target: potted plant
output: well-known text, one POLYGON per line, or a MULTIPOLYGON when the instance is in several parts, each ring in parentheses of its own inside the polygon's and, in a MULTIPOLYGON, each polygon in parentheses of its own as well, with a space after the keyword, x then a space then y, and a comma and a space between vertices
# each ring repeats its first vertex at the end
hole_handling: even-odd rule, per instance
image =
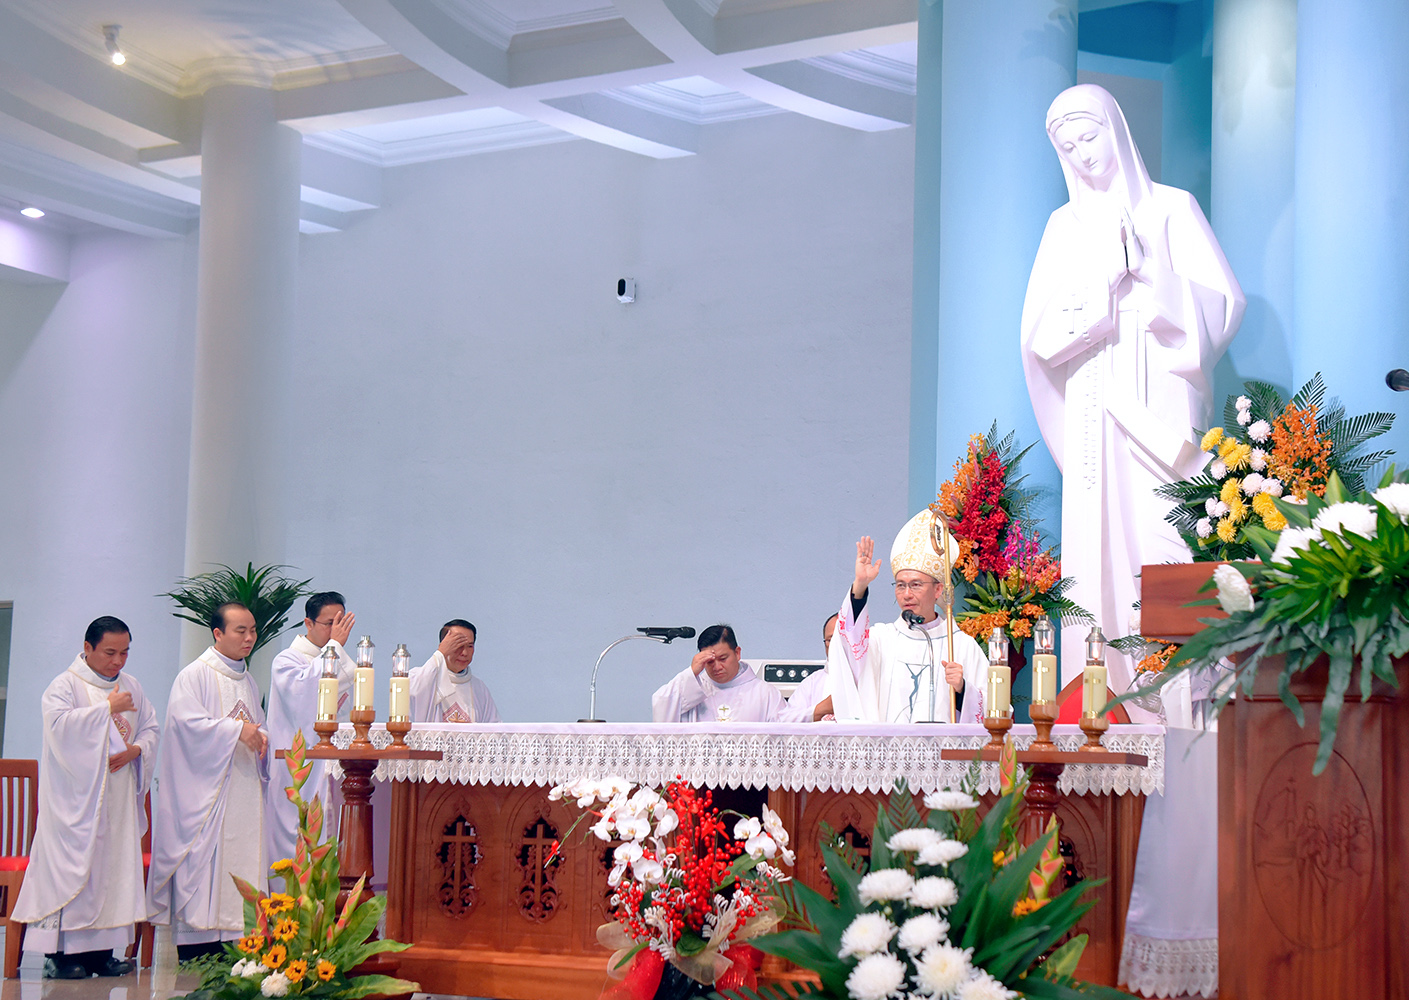
POLYGON ((257 631, 257 640, 246 662, 263 646, 278 636, 288 626, 287 614, 296 601, 312 592, 308 587, 311 579, 294 582, 278 572, 289 567, 268 564, 257 569, 250 562, 244 572, 222 564, 216 570, 179 580, 175 590, 158 596, 171 598, 182 610, 172 612, 174 616, 207 630, 212 613, 223 603, 237 602, 246 606, 254 617, 257 631))

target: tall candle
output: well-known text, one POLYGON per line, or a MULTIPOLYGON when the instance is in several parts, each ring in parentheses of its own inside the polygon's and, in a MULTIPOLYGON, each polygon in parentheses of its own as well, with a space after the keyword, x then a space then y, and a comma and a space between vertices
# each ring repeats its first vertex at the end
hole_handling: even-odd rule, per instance
POLYGON ((359 711, 372 710, 374 699, 373 687, 374 683, 374 669, 370 666, 360 666, 355 669, 354 690, 354 709, 359 711))
POLYGON ((324 676, 319 678, 317 710, 317 716, 320 721, 328 721, 336 719, 338 698, 338 684, 336 678, 324 676))
POLYGON ((987 681, 984 705, 985 716, 991 718, 1005 718, 1011 716, 1011 669, 1005 665, 990 665, 987 669, 987 681))
POLYGON ((1083 715, 1092 717, 1103 713, 1107 700, 1107 668, 1103 665, 1088 664, 1084 669, 1082 707, 1083 715))
POLYGON ((409 677, 401 676, 393 676, 391 680, 389 718, 399 721, 409 718, 409 677))
POLYGON ((1047 703, 1056 701, 1057 658, 1053 653, 1036 653, 1033 657, 1032 690, 1032 703, 1047 703))

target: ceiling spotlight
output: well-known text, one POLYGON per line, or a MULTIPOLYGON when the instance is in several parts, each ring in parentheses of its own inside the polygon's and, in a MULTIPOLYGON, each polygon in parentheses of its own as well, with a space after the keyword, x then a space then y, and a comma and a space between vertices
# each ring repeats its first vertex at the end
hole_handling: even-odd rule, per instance
POLYGON ((42 210, 36 207, 24 207, 19 214, 32 219, 38 219, 43 217, 46 213, 42 210))
POLYGON ((119 45, 118 36, 121 26, 117 24, 110 24, 102 27, 105 45, 113 64, 119 66, 125 64, 126 58, 119 45))

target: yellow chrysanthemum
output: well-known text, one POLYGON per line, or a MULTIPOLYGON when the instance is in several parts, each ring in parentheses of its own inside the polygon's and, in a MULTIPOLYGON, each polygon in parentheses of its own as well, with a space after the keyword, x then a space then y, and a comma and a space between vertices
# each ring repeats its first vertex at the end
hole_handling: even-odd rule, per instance
POLYGON ((1250 445, 1234 442, 1233 448, 1228 449, 1228 454, 1222 457, 1230 470, 1237 470, 1247 467, 1250 463, 1252 449, 1250 445))
POLYGON ((1270 512, 1262 515, 1262 519, 1266 528, 1273 531, 1282 531, 1288 526, 1288 522, 1285 516, 1278 510, 1274 507, 1270 512))
POLYGON ((1229 503, 1229 514, 1226 516, 1235 524, 1240 524, 1248 517, 1248 505, 1240 496, 1234 496, 1229 503))
POLYGON ((236 946, 243 954, 252 955, 257 953, 263 948, 264 938, 260 935, 251 935, 239 939, 236 946))
POLYGON ((261 961, 264 965, 272 970, 277 970, 283 965, 287 957, 287 952, 285 947, 280 944, 272 947, 266 952, 261 961))
POLYGON ((285 970, 285 974, 290 981, 294 983, 301 982, 306 975, 308 970, 308 962, 302 958, 289 963, 285 970))
POLYGON ((1223 439, 1223 427, 1215 427, 1206 432, 1202 438, 1200 448, 1206 452, 1218 447, 1223 439))
POLYGON ((316 968, 316 973, 319 979, 326 982, 332 979, 337 970, 334 964, 324 959, 320 959, 317 963, 316 968))
POLYGON ((1219 520, 1216 530, 1216 533, 1219 539, 1226 543, 1231 543, 1235 540, 1237 533, 1237 526, 1230 517, 1225 517, 1219 520))
POLYGON ((275 939, 286 943, 292 940, 298 933, 299 925, 296 920, 286 918, 279 920, 272 931, 272 935, 275 939))
POLYGON ((1241 494, 1241 480, 1230 476, 1224 483, 1220 491, 1220 498, 1222 502, 1231 506, 1234 500, 1239 498, 1241 494))
POLYGON ((1271 496, 1265 493, 1259 492, 1251 499, 1251 505, 1254 512, 1265 519, 1269 513, 1276 510, 1275 504, 1271 496))

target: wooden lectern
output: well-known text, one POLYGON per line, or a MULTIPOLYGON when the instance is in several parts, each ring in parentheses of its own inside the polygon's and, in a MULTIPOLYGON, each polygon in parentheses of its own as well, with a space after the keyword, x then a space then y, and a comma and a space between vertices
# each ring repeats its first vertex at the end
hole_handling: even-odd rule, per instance
MULTIPOLYGON (((1259 668, 1252 696, 1233 699, 1219 718, 1219 994, 1222 1000, 1344 1000, 1367 998, 1409 1000, 1409 757, 1409 657, 1396 662, 1399 690, 1379 685, 1365 702, 1356 690, 1347 693, 1332 759, 1321 776, 1312 777, 1328 665, 1325 659, 1298 677, 1291 690, 1305 711, 1306 727, 1300 729, 1277 693, 1281 656, 1268 658, 1259 668)), ((1218 609, 1184 607, 1209 595, 1196 592, 1216 564, 1143 566, 1141 615, 1145 633, 1178 640, 1201 628, 1196 618, 1222 616, 1218 609)))

